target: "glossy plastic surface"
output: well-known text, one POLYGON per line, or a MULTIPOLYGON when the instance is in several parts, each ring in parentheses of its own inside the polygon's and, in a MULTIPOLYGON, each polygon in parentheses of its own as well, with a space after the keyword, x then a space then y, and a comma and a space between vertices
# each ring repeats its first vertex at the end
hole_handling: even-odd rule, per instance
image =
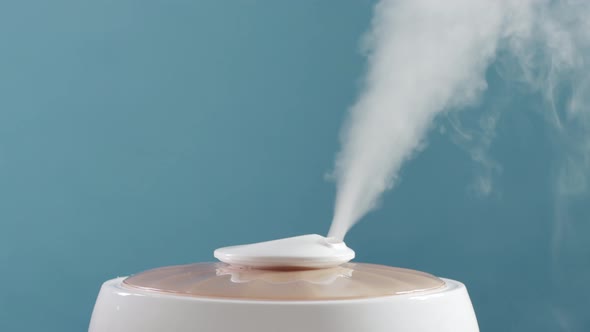
POLYGON ((243 245, 234 246, 216 249, 213 255, 221 261, 232 265, 245 266, 267 269, 302 268, 326 268, 335 267, 348 262, 355 257, 355 253, 352 249, 348 248, 344 242, 332 238, 328 238, 315 234, 299 236, 243 245))
POLYGON ((253 300, 278 300, 282 301, 297 300, 313 301, 319 300, 360 299, 431 291, 444 287, 444 281, 429 274, 412 270, 371 264, 355 263, 348 263, 337 267, 325 269, 291 270, 276 271, 236 267, 223 263, 199 263, 187 265, 164 267, 151 270, 129 277, 123 281, 123 286, 156 292, 169 293, 194 297, 253 300))
POLYGON ((230 331, 253 332, 394 332, 478 332, 477 321, 465 286, 459 282, 444 279, 445 286, 432 291, 371 298, 329 301, 269 301, 196 297, 156 292, 122 285, 123 277, 104 282, 99 295, 92 316, 89 332, 226 332, 230 331))

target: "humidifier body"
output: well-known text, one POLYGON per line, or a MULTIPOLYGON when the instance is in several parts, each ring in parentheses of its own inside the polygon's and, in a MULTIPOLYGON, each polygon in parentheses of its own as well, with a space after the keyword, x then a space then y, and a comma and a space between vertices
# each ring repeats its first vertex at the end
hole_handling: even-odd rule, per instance
POLYGON ((105 282, 100 291, 91 319, 89 332, 277 332, 479 332, 472 304, 465 286, 457 281, 439 278, 427 273, 403 268, 373 264, 350 262, 355 253, 341 241, 312 234, 249 245, 235 246, 218 249, 213 254, 220 262, 181 265, 156 268, 125 278, 118 278, 105 282))
POLYGON ((251 332, 330 332, 435 332, 479 332, 473 308, 465 287, 462 283, 447 279, 441 279, 446 283, 443 288, 426 292, 358 299, 315 301, 298 300, 294 301, 280 301, 209 298, 170 294, 128 287, 123 282, 124 278, 118 278, 103 283, 91 320, 89 332, 226 332, 230 331, 251 332))

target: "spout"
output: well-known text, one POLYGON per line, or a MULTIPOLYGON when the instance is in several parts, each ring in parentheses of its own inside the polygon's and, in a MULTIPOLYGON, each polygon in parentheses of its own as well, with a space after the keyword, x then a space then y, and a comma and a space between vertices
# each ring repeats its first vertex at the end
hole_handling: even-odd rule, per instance
POLYGON ((251 244, 220 248, 214 251, 214 256, 221 261, 232 265, 266 269, 288 269, 299 268, 306 269, 334 267, 345 263, 351 260, 355 257, 354 251, 346 246, 344 242, 335 238, 328 238, 315 234, 306 235, 251 244))

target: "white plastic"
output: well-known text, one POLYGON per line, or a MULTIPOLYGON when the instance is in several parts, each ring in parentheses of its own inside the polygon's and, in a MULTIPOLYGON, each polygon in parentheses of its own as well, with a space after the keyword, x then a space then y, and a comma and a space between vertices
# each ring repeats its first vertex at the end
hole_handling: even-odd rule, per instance
POLYGON ((214 253, 215 258, 223 262, 233 265, 267 269, 286 268, 325 268, 334 267, 350 261, 355 257, 354 251, 346 246, 344 242, 332 238, 328 238, 314 234, 300 236, 251 244, 234 246, 216 249, 214 253))
POLYGON ((350 300, 324 301, 263 301, 202 298, 162 293, 128 287, 122 284, 123 277, 104 282, 96 303, 88 332, 226 332, 230 331, 251 332, 331 332, 434 332, 479 332, 475 315, 465 286, 460 282, 444 279, 446 286, 438 290, 416 294, 400 295, 350 300))

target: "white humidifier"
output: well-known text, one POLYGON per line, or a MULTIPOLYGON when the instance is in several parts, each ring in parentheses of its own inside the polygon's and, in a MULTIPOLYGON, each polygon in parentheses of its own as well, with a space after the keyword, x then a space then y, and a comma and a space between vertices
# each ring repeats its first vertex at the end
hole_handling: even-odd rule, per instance
POLYGON ((476 317, 465 286, 457 281, 439 278, 422 272, 387 266, 349 262, 355 253, 342 242, 316 235, 306 235, 297 237, 248 245, 223 248, 215 251, 215 256, 222 262, 202 263, 153 269, 130 277, 110 280, 103 284, 92 315, 89 332, 310 332, 479 332, 476 317))

